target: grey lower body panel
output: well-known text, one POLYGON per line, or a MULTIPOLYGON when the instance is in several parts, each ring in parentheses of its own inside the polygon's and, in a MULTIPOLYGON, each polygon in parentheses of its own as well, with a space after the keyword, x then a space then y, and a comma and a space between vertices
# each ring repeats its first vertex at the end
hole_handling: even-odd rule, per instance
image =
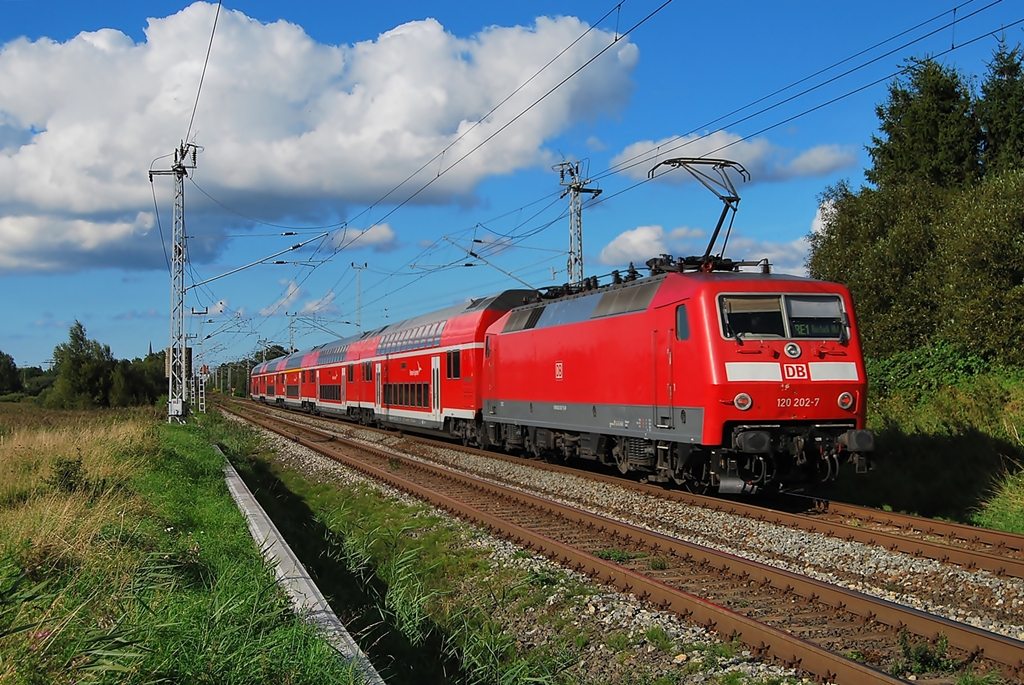
POLYGON ((442 421, 424 418, 416 418, 391 415, 387 413, 381 413, 376 415, 377 419, 391 424, 436 430, 442 429, 444 424, 442 421))
POLYGON ((499 400, 484 400, 483 420, 489 422, 518 424, 583 433, 593 433, 686 443, 700 443, 703 431, 704 412, 702 407, 656 407, 652 405, 612 405, 528 402, 499 400))

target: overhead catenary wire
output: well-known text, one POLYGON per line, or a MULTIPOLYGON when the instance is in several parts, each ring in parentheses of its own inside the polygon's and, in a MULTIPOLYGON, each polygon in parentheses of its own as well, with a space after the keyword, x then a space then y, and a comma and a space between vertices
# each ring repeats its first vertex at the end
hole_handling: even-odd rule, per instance
MULTIPOLYGON (((744 106, 733 111, 733 113, 745 110, 752 106, 771 98, 775 95, 790 89, 795 86, 830 70, 849 61, 867 53, 882 45, 886 44, 921 27, 933 22, 937 19, 949 13, 948 10, 929 19, 886 39, 875 44, 871 47, 860 51, 851 56, 838 61, 826 68, 818 71, 808 76, 802 78, 768 95, 762 97, 744 106)), ((900 47, 872 59, 856 67, 811 88, 805 90, 778 103, 754 113, 734 122, 729 125, 736 125, 780 106, 797 98, 807 94, 839 79, 849 75, 867 66, 908 47, 935 34, 948 28, 949 23, 939 28, 900 46, 900 47)), ((646 182, 646 178, 645 180, 632 185, 621 191, 608 195, 600 199, 594 199, 590 204, 598 204, 620 195, 646 182)), ((636 163, 626 166, 621 164, 617 167, 613 167, 608 170, 597 175, 593 178, 598 179, 623 171, 636 165, 636 163)), ((973 16, 988 9, 1002 1, 996 0, 973 12, 967 16, 973 16)), ((771 127, 767 127, 752 135, 740 139, 745 140, 754 135, 758 135, 781 124, 781 122, 771 127)), ((387 218, 401 207, 401 203, 377 221, 381 221, 387 218)), ((731 115, 727 114, 713 120, 706 126, 720 121, 731 115)), ((655 147, 638 156, 648 155, 652 152, 657 152, 659 148, 655 147)), ((532 235, 551 225, 547 223, 531 233, 532 235)), ((421 192, 435 180, 436 178, 427 182, 417 193, 421 192)), ((968 1, 956 6, 957 7, 963 7, 976 0, 966 0, 968 1)), ((689 140, 686 142, 695 142, 706 137, 705 135, 698 138, 689 140)), ((847 96, 851 95, 864 89, 863 87, 847 94, 847 96)), ((644 21, 662 8, 660 7, 647 17, 644 21)), ((626 35, 631 31, 635 30, 635 26, 622 35, 626 35)), ((797 117, 792 117, 785 120, 785 122, 791 121, 797 117)), ((449 169, 453 167, 461 160, 457 160, 449 169)), ((677 136, 675 140, 681 139, 685 136, 677 136)), ((821 107, 809 109, 807 113, 821 107)), ((870 87, 877 84, 873 83, 865 87, 870 87)), ((681 145, 671 149, 670 150, 678 149, 681 145)), ((485 139, 484 143, 488 142, 485 139)), ((596 55, 595 57, 591 59, 596 59, 596 55)), ((885 78, 892 78, 890 76, 885 78)), ((643 163, 642 161, 637 163, 643 163)))
POLYGON ((212 29, 199 84, 187 132, 184 140, 189 141, 197 110, 200 96, 207 69, 218 22, 220 12, 222 4, 222 0, 218 0, 212 29))
MULTIPOLYGON (((683 139, 701 130, 705 130, 732 116, 757 105, 848 62, 855 59, 937 20, 951 11, 947 10, 859 51, 828 66, 790 83, 772 92, 716 118, 695 127, 686 133, 675 136, 661 145, 670 144, 674 141, 683 139)), ((793 96, 741 119, 730 122, 727 126, 732 126, 769 111, 822 87, 909 47, 950 27, 955 21, 955 11, 972 3, 977 0, 967 0, 953 8, 954 21, 915 39, 841 74, 793 96)), ((593 177, 596 181, 620 170, 625 164, 628 169, 636 164, 628 164, 657 150, 659 146, 628 158, 593 177)), ((965 17, 972 17, 1002 2, 1002 0, 995 0, 965 17)))
MULTIPOLYGON (((902 68, 854 89, 848 91, 784 119, 778 121, 707 152, 704 156, 714 155, 733 146, 791 122, 802 117, 843 100, 856 94, 885 82, 890 81, 906 73, 907 68, 902 68)), ((969 40, 933 55, 933 57, 940 57, 994 35, 994 31, 988 31, 969 40)), ((653 178, 645 178, 620 191, 594 201, 594 205, 604 202, 657 178, 664 174, 659 174, 653 178)), ((1001 29, 1010 28, 1024 23, 1024 18, 1005 25, 1001 29)), ((685 147, 685 143, 665 151, 670 152, 685 147)))
MULTIPOLYGON (((810 113, 820 109, 876 85, 898 75, 902 71, 898 71, 881 78, 873 81, 867 84, 851 90, 841 95, 827 101, 806 109, 795 115, 783 119, 768 126, 762 127, 757 131, 742 137, 738 140, 732 142, 731 145, 738 143, 777 127, 793 121, 801 116, 805 116, 810 113)), ((883 45, 900 36, 905 35, 909 32, 915 29, 925 25, 934 20, 934 18, 926 22, 920 23, 910 29, 901 32, 894 37, 878 43, 870 48, 861 51, 850 57, 838 62, 826 69, 818 71, 808 77, 804 77, 793 84, 761 98, 746 106, 716 119, 712 121, 716 123, 730 116, 730 114, 747 109, 752 106, 764 101, 798 84, 803 83, 812 78, 823 73, 836 66, 849 62, 851 59, 869 52, 879 46, 883 45)), ((540 226, 533 228, 522 234, 518 235, 514 232, 511 236, 516 240, 523 240, 525 235, 535 235, 551 224, 550 222, 546 222, 540 226)), ((609 194, 597 201, 598 203, 606 201, 642 184, 647 181, 645 180, 638 183, 631 185, 625 189, 609 194)), ((890 51, 887 55, 892 54, 897 51, 920 41, 929 36, 934 35, 937 31, 946 29, 950 25, 946 24, 943 28, 930 32, 924 36, 908 43, 893 51, 890 51)), ((981 39, 991 34, 991 32, 987 32, 973 40, 962 43, 952 49, 963 47, 971 43, 981 39)), ((763 110, 749 117, 745 117, 739 122, 734 122, 732 125, 748 120, 757 114, 762 114, 778 106, 783 103, 779 103, 771 107, 763 110)), ((403 290, 422 278, 430 274, 422 274, 412 282, 408 282, 400 286, 399 290, 403 290)), ((833 82, 839 78, 846 76, 858 70, 856 69, 851 69, 838 77, 831 79, 827 82, 833 82)), ((380 219, 378 219, 378 223, 387 218, 401 207, 400 205, 386 214, 380 219)), ((820 84, 813 89, 809 89, 793 97, 798 97, 819 88, 825 84, 820 84)), ((971 16, 986 9, 998 3, 992 3, 967 16, 971 16)), ((881 58, 876 57, 858 68, 862 68, 868 64, 876 62, 881 58)), ((516 212, 521 211, 521 207, 506 213, 500 216, 507 216, 516 212)), ((454 262, 451 266, 442 267, 435 272, 456 267, 454 262)), ((602 172, 607 176, 617 172, 617 170, 611 169, 606 172, 602 172)), ((523 225, 530 223, 531 219, 517 225, 517 229, 523 225)), ((342 244, 339 249, 343 249, 355 241, 351 241, 347 244, 342 244)), ((437 246, 438 241, 434 241, 428 249, 428 250, 437 246)), ((957 7, 964 7, 970 2, 959 4, 957 7)), ((529 204, 534 204, 543 200, 543 197, 539 200, 536 200, 529 204)), ((398 290, 392 290, 388 294, 389 296, 398 290)), ((476 226, 480 226, 484 222, 477 222, 476 226)), ((1013 26, 1021 22, 1015 22, 1009 26, 1013 26)), ((937 56, 940 56, 950 51, 945 51, 937 56)), ((419 189, 418 193, 423 191, 426 187, 419 189)), ((413 198, 410 196, 403 204, 413 198)), ((534 218, 540 214, 544 212, 538 212, 534 218)), ((794 98, 789 98, 785 101, 790 101, 794 98)), ((719 150, 723 149, 729 145, 719 148, 719 150)), ((452 169, 451 165, 446 171, 452 169)), ((438 177, 436 177, 429 182, 432 182, 438 177)), ((377 300, 371 300, 371 304, 377 300)), ((392 273, 397 275, 397 271, 392 273)), ((508 234, 502 234, 508 237, 508 234)), ((504 249, 497 247, 495 249, 504 249)))
MULTIPOLYGON (((505 130, 590 65, 618 43, 622 39, 647 22, 670 4, 674 0, 665 0, 664 2, 622 34, 615 37, 613 41, 603 48, 519 113, 457 159, 454 162, 425 183, 418 189, 387 212, 374 223, 379 223, 392 215, 430 187, 434 183, 505 130)), ((344 250, 347 244, 339 248, 344 250)))
MULTIPOLYGON (((726 126, 733 126, 743 123, 819 89, 900 51, 918 42, 941 32, 952 25, 946 24, 910 42, 872 59, 844 72, 771 105, 731 122, 726 126)), ((594 179, 601 179, 613 173, 617 173, 649 162, 658 157, 709 137, 713 133, 709 133, 693 138, 686 138, 695 131, 682 136, 677 136, 661 144, 620 163, 612 167, 607 171, 595 176, 594 179), (685 140, 678 145, 663 150, 664 146, 680 140, 685 140)), ((876 81, 864 87, 853 90, 843 96, 831 100, 824 104, 829 104, 859 92, 880 82, 876 81)), ((973 16, 1003 1, 997 0, 967 16, 973 16)), ((902 73, 902 69, 879 80, 883 81, 902 73)), ((757 135, 778 126, 774 125, 766 128, 753 135, 757 135)), ((704 156, 711 155, 725 148, 719 148, 713 151, 705 153, 704 156)), ((800 116, 820 108, 816 107, 805 111, 800 116)), ((946 54, 956 48, 951 48, 938 55, 946 54)), ((799 117, 792 117, 781 123, 785 123, 799 117)), ((753 136, 745 136, 743 140, 748 139, 753 136)), ((749 108, 744 106, 739 111, 749 108)), ((721 121, 721 117, 715 121, 721 121)))
MULTIPOLYGON (((792 116, 764 127, 755 132, 742 137, 705 154, 710 155, 783 125, 808 114, 900 75, 905 70, 901 69, 878 79, 873 81, 792 116)), ((770 110, 795 98, 813 91, 820 87, 837 79, 850 74, 866 66, 907 47, 936 34, 950 27, 952 21, 880 57, 875 58, 828 81, 813 88, 808 89, 782 102, 767 108, 729 124, 734 125, 770 110)), ((701 136, 697 138, 687 139, 684 143, 666 150, 659 150, 665 143, 633 157, 594 176, 598 179, 619 173, 636 165, 625 163, 656 151, 664 154, 677 150, 687 145, 702 139, 708 136, 701 136)), ((623 189, 592 200, 591 205, 602 204, 652 180, 645 178, 635 183, 630 185, 623 189)), ((915 29, 928 24, 950 12, 948 10, 932 18, 881 42, 877 43, 871 48, 858 52, 854 57, 862 55, 874 48, 887 43, 915 29)), ((814 73, 809 77, 805 77, 773 93, 777 94, 841 64, 847 62, 852 58, 846 58, 835 63, 827 68, 814 73)), ((993 32, 987 32, 968 41, 944 51, 933 56, 941 56, 989 36, 993 32)), ((965 17, 961 17, 961 21, 966 18, 977 14, 998 4, 1003 0, 996 0, 975 11, 965 17)), ((772 96, 770 95, 758 99, 752 103, 732 111, 735 113, 749 108, 753 104, 757 104, 772 96)), ((975 0, 970 0, 957 6, 957 8, 963 7, 975 0)), ((686 134, 669 140, 680 140, 691 134, 686 134)), ((715 119, 712 123, 720 121, 728 115, 715 119)), ((551 224, 545 224, 538 228, 542 230, 551 224)), ((1011 26, 1021 22, 1015 22, 1011 26)))

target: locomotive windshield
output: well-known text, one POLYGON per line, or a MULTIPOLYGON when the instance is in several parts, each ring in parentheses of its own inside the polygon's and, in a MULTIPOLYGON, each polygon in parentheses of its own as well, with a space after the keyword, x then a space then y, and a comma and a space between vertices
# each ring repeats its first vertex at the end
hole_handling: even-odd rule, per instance
POLYGON ((724 295, 719 297, 723 334, 728 338, 795 338, 840 339, 843 331, 842 303, 837 295, 795 295, 724 295))
POLYGON ((838 296, 789 295, 785 297, 787 305, 792 338, 841 338, 843 326, 841 303, 838 296))

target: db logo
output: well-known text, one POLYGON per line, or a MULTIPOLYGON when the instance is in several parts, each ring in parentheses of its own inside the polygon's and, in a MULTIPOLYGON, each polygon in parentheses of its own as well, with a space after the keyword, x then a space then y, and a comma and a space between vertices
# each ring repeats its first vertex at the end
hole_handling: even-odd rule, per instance
POLYGON ((555 380, 563 380, 563 361, 555 361, 555 380))
POLYGON ((808 369, 806 364, 783 364, 783 370, 785 379, 790 380, 806 380, 809 378, 808 369))

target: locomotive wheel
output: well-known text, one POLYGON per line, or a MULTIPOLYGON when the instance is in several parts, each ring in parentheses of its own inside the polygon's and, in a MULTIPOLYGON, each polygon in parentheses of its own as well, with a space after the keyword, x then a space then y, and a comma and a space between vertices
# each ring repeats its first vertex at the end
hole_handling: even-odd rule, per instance
POLYGON ((703 495, 707 493, 711 487, 711 478, 710 465, 707 460, 701 459, 697 463, 689 464, 683 471, 680 477, 672 476, 677 485, 682 485, 688 492, 698 495, 703 495))

